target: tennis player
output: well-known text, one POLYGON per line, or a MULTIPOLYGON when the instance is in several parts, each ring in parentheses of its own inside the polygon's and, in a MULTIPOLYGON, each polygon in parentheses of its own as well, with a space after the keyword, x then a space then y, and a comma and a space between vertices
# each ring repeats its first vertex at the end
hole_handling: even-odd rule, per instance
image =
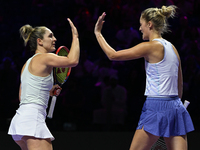
POLYGON ((193 124, 189 114, 181 101, 182 93, 182 84, 183 86, 181 63, 179 55, 175 47, 168 41, 162 38, 162 34, 168 31, 168 26, 167 19, 175 16, 177 6, 171 5, 169 6, 162 6, 162 8, 148 8, 141 13, 140 22, 140 27, 139 29, 142 33, 143 40, 148 40, 130 48, 118 51, 114 50, 106 41, 101 33, 101 32, 106 14, 104 13, 99 17, 94 30, 95 35, 98 42, 101 47, 110 60, 118 61, 138 59, 143 57, 145 59, 146 79, 146 87, 145 94, 147 97, 143 107, 139 122, 129 150, 149 150, 153 144, 157 141, 159 137, 164 137, 168 150, 187 150, 187 133, 194 130, 193 124))
POLYGON ((15 142, 20 146, 22 150, 53 150, 51 141, 55 139, 54 138, 47 127, 45 122, 46 116, 46 109, 48 105, 49 96, 53 96, 53 92, 56 88, 56 94, 59 95, 61 90, 60 86, 56 85, 53 86, 53 67, 74 67, 78 64, 80 51, 79 44, 78 33, 76 28, 69 18, 68 20, 71 27, 72 35, 72 42, 70 51, 67 57, 58 56, 50 52, 55 51, 55 47, 56 39, 53 34, 51 30, 43 26, 34 28, 29 25, 25 25, 20 28, 20 33, 25 42, 25 45, 30 45, 30 50, 35 51, 35 54, 30 58, 27 61, 23 67, 21 73, 21 82, 19 90, 19 95, 20 105, 16 112, 15 116, 12 119, 9 129, 8 134, 12 135, 15 142))

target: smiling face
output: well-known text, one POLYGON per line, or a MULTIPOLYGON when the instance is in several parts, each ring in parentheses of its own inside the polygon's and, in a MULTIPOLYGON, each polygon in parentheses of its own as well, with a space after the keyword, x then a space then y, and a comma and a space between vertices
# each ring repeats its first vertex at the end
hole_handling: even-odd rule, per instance
POLYGON ((149 30, 150 32, 149 28, 150 29, 147 22, 141 17, 140 18, 140 26, 139 30, 141 31, 143 40, 149 40, 149 30))
POLYGON ((42 40, 41 41, 43 48, 44 48, 49 52, 51 52, 55 50, 55 45, 56 39, 53 34, 51 30, 47 28, 46 29, 46 30, 42 40))

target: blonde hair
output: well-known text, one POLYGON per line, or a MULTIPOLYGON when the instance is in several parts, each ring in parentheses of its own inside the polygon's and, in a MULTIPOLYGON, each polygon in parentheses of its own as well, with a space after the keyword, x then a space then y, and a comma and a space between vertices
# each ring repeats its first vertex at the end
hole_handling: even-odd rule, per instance
POLYGON ((46 31, 46 27, 44 26, 36 27, 34 28, 28 24, 23 26, 22 26, 19 31, 20 31, 20 34, 24 41, 24 44, 26 47, 27 43, 30 47, 30 50, 33 51, 35 51, 37 48, 37 40, 38 38, 43 39, 43 37, 46 31))
POLYGON ((168 6, 162 6, 162 8, 149 8, 143 11, 141 15, 141 18, 145 20, 147 22, 151 21, 153 24, 156 31, 158 31, 158 33, 162 34, 166 32, 167 32, 171 31, 168 29, 169 23, 168 25, 167 19, 171 17, 172 19, 175 16, 176 10, 177 7, 174 5, 169 5, 171 6, 166 7, 168 6))

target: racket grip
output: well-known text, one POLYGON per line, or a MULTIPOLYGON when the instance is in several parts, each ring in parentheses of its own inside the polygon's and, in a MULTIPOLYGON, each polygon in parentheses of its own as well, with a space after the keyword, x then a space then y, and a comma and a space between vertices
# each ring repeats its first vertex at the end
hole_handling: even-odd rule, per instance
POLYGON ((187 108, 190 103, 189 101, 185 100, 184 103, 185 108, 187 108))
POLYGON ((51 104, 49 110, 47 118, 48 116, 48 118, 52 118, 53 116, 54 109, 57 97, 55 96, 53 96, 52 99, 51 104))

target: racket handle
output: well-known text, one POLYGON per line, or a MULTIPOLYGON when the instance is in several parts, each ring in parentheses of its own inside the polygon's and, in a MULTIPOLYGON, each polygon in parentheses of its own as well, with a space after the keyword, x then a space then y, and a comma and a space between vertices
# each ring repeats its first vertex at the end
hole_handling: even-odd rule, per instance
POLYGON ((57 97, 55 96, 53 96, 52 99, 51 104, 49 110, 47 118, 48 116, 48 118, 52 118, 53 116, 54 109, 57 97))
POLYGON ((190 103, 189 101, 185 100, 184 103, 185 108, 187 108, 190 103))

